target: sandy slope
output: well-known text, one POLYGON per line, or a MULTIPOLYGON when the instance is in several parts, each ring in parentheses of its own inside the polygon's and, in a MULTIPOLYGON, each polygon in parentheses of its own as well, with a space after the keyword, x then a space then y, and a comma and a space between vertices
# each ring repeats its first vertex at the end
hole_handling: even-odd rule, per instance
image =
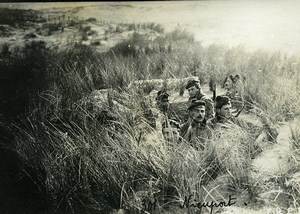
POLYGON ((253 173, 253 176, 258 178, 262 177, 267 178, 270 176, 275 175, 282 172, 288 168, 288 162, 287 155, 289 154, 290 150, 290 141, 289 139, 291 135, 290 125, 291 125, 296 121, 291 121, 283 124, 279 129, 279 134, 277 138, 277 144, 270 144, 268 148, 267 148, 253 161, 253 165, 255 170, 255 173, 253 173))

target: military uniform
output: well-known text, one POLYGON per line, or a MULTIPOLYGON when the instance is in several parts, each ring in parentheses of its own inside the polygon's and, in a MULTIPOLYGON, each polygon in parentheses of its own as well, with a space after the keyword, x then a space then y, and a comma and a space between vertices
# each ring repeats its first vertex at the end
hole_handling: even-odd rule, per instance
POLYGON ((204 149, 208 139, 212 136, 210 128, 207 126, 206 121, 207 120, 205 120, 200 123, 197 123, 188 121, 184 123, 181 127, 181 135, 185 141, 189 142, 194 148, 201 149, 203 150, 204 149))
POLYGON ((220 95, 216 97, 215 103, 216 113, 215 117, 207 121, 208 125, 208 126, 214 129, 218 127, 225 127, 227 122, 228 123, 236 124, 238 123, 237 119, 230 114, 228 114, 228 110, 230 113, 231 105, 231 101, 229 97, 227 96, 220 95), (224 115, 221 115, 221 109, 224 107, 222 106, 227 106, 227 107, 227 111, 222 113, 224 115), (230 109, 228 109, 229 108, 228 105, 230 105, 230 109), (220 110, 219 112, 218 114, 218 110, 220 110))
POLYGON ((236 118, 232 117, 228 119, 224 118, 222 118, 217 116, 207 121, 207 126, 211 129, 223 128, 227 128, 227 125, 225 124, 233 124, 237 125, 241 127, 242 127, 246 125, 243 125, 242 121, 241 121, 236 118))
POLYGON ((178 116, 174 110, 174 105, 171 105, 169 102, 169 98, 168 100, 169 95, 168 93, 159 91, 156 100, 156 104, 159 111, 161 111, 158 113, 163 115, 163 122, 167 119, 172 119, 178 121, 180 121, 180 117, 178 116))

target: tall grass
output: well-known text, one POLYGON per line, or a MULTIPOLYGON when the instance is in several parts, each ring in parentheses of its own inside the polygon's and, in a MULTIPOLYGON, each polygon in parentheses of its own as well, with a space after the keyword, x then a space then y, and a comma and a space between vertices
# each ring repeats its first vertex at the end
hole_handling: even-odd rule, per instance
MULTIPOLYGON (((153 166, 149 165, 149 156, 143 149, 139 147, 140 142, 138 136, 140 125, 135 121, 133 121, 132 114, 119 114, 115 112, 117 116, 116 121, 112 121, 110 125, 116 128, 106 127, 100 123, 85 109, 85 105, 77 105, 74 115, 70 115, 69 120, 61 117, 60 123, 54 123, 39 113, 30 115, 27 120, 20 125, 12 125, 13 133, 16 133, 15 141, 16 151, 24 164, 24 171, 30 173, 33 169, 35 176, 35 182, 39 189, 44 190, 47 197, 52 203, 50 209, 57 210, 64 210, 68 212, 76 212, 77 206, 82 206, 87 209, 105 211, 109 207, 119 208, 120 204, 120 193, 123 191, 121 186, 127 183, 128 188, 133 186, 134 182, 144 182, 143 180, 158 172, 159 168, 153 162, 153 166), (85 116, 80 119, 81 115, 85 116), (89 120, 85 119, 89 116, 89 120), (36 121, 38 117, 39 122, 36 121)), ((130 109, 134 110, 133 104, 130 109)))
MULTIPOLYGON (((193 194, 200 200, 213 196, 214 189, 208 189, 210 182, 218 176, 225 176, 230 189, 238 194, 245 188, 255 195, 254 183, 249 176, 251 158, 257 149, 251 128, 242 130, 238 127, 229 127, 215 136, 204 151, 197 150, 185 143, 171 148, 161 140, 160 130, 154 130, 146 117, 149 104, 145 97, 147 93, 139 88, 129 88, 131 81, 142 79, 199 76, 202 84, 208 83, 210 76, 214 75, 220 84, 229 73, 239 73, 246 78, 244 95, 246 100, 277 120, 284 120, 299 114, 299 93, 295 90, 299 85, 299 59, 294 57, 285 57, 279 53, 268 53, 261 51, 253 53, 246 52, 242 47, 229 48, 213 45, 205 48, 193 40, 193 35, 179 29, 173 32, 153 38, 135 33, 132 38, 117 45, 105 53, 99 53, 93 47, 75 44, 70 45, 57 50, 50 49, 41 43, 32 43, 23 50, 22 54, 5 56, 15 63, 1 65, 4 71, 14 73, 6 78, 8 82, 24 83, 10 86, 0 86, 9 93, 0 95, 8 103, 1 103, 0 110, 6 115, 2 117, 11 129, 14 136, 10 139, 21 161, 24 174, 32 179, 34 184, 49 203, 49 209, 58 212, 78 213, 80 209, 96 212, 107 213, 113 208, 122 208, 134 212, 140 212, 143 200, 158 200, 157 208, 162 210, 182 203, 186 195, 193 194), (95 90, 109 88, 120 93, 101 101, 111 118, 104 123, 90 107, 86 98, 95 90), (116 100, 127 108, 121 109, 111 105, 116 100), (154 143, 146 137, 156 136, 154 143)), ((153 28, 162 33, 160 26, 149 24, 153 28)))
MULTIPOLYGON (((250 155, 244 155, 251 152, 247 149, 248 145, 246 141, 247 133, 237 134, 236 130, 228 131, 238 139, 233 142, 223 134, 219 141, 208 142, 207 148, 201 152, 183 141, 179 146, 164 144, 160 137, 153 142, 144 137, 140 137, 141 128, 144 127, 146 134, 157 134, 146 122, 142 116, 133 118, 131 112, 121 112, 117 109, 114 113, 118 116, 111 122, 109 126, 101 124, 91 116, 87 123, 76 121, 56 125, 44 118, 39 118, 39 123, 35 122, 37 115, 33 115, 20 126, 12 126, 15 134, 16 150, 24 164, 24 171, 29 174, 34 173, 35 183, 51 203, 50 209, 58 211, 72 212, 77 213, 81 209, 106 213, 112 208, 116 209, 121 208, 133 212, 140 212, 143 207, 143 201, 157 200, 157 209, 162 211, 166 209, 176 209, 183 203, 186 196, 193 194, 198 202, 213 197, 213 189, 208 189, 207 185, 216 177, 225 173, 229 182, 228 187, 238 195, 252 184, 248 177, 250 155), (64 130, 60 126, 64 126, 64 130), (239 141, 242 137, 243 141, 239 141)), ((77 109, 76 115, 91 115, 83 107, 77 109)), ((131 110, 139 113, 139 105, 132 105, 131 110)), ((226 198, 225 193, 219 192, 223 198, 226 198)))

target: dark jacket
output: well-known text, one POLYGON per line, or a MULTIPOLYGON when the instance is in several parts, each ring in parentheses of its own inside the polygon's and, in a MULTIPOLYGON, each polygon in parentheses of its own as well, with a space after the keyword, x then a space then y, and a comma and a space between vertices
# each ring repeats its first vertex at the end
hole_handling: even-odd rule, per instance
POLYGON ((211 138, 211 130, 206 124, 206 120, 202 121, 204 122, 198 123, 188 121, 184 123, 181 127, 181 135, 185 141, 189 142, 190 144, 196 148, 198 148, 203 149, 208 139, 211 138))
POLYGON ((216 116, 216 117, 213 118, 208 120, 207 122, 207 126, 212 129, 216 129, 218 127, 226 127, 226 123, 236 124, 237 125, 241 126, 239 121, 236 118, 232 117, 229 119, 227 119, 216 116))

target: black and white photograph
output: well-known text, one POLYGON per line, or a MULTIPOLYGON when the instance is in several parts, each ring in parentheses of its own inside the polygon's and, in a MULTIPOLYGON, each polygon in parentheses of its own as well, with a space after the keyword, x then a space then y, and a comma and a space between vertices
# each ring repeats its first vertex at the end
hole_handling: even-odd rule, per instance
POLYGON ((170 214, 300 214, 300 0, 200 0, 188 1, 39 2, 0 2, 0 213, 7 214, 170 214))

